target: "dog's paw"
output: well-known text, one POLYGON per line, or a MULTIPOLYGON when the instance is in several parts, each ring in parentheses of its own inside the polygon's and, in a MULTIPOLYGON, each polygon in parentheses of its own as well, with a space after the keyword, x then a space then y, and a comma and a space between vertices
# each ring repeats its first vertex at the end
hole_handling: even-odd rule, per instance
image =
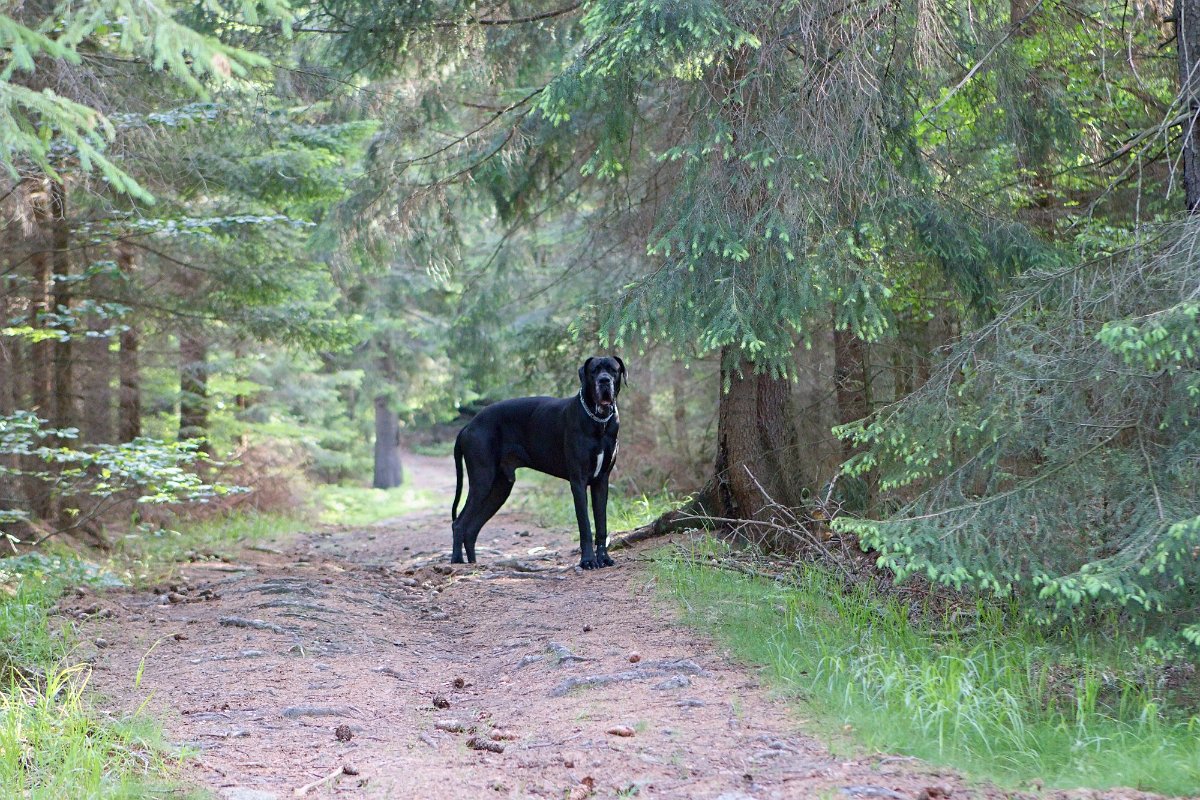
POLYGON ((614 566, 614 562, 606 552, 597 554, 596 560, 598 567, 609 567, 614 566))
POLYGON ((593 558, 591 559, 581 559, 579 566, 585 570, 599 569, 603 565, 597 560, 593 558))
POLYGON ((465 563, 463 558, 460 556, 456 557, 452 557, 450 563, 454 564, 458 564, 465 563))

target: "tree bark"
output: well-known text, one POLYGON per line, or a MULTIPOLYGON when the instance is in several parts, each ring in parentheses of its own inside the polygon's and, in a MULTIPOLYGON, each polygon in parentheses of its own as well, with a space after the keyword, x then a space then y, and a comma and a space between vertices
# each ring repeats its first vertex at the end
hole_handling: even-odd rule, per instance
MULTIPOLYGON (((31 296, 29 311, 29 326, 35 330, 41 330, 46 327, 46 315, 50 312, 52 287, 52 260, 45 244, 51 221, 48 198, 44 191, 39 191, 31 197, 38 240, 30 257, 32 269, 31 296)), ((50 418, 52 411, 53 374, 53 342, 48 339, 32 342, 30 349, 30 397, 35 411, 44 418, 50 418)))
MULTIPOLYGON (((57 313, 69 313, 72 302, 72 285, 68 279, 71 272, 70 245, 70 229, 67 217, 67 200, 65 182, 53 180, 50 185, 50 208, 52 232, 52 263, 54 276, 53 311, 57 313)), ((78 422, 76 410, 72 339, 68 337, 54 344, 54 407, 52 423, 57 428, 77 427, 78 422)), ((62 330, 69 334, 71 327, 64 325, 62 330)))
POLYGON ((374 398, 375 430, 373 487, 381 489, 388 489, 400 486, 403 480, 403 472, 400 454, 399 425, 398 416, 391 408, 388 396, 380 395, 374 398))
POLYGON ((690 462, 690 445, 686 411, 687 399, 686 389, 687 375, 683 362, 672 361, 672 380, 673 444, 676 451, 685 461, 690 462))
POLYGON ((1200 0, 1175 0, 1174 13, 1180 80, 1180 90, 1182 106, 1190 114, 1183 126, 1184 131, 1182 157, 1186 210, 1191 214, 1200 213, 1200 0))
MULTIPOLYGON (((10 416, 19 406, 19 394, 17 390, 20 377, 19 362, 16 356, 19 352, 17 338, 0 336, 0 416, 10 416)), ((16 478, 0 470, 0 509, 13 509, 25 507, 26 501, 16 478)), ((9 289, 9 279, 0 279, 0 321, 11 319, 15 310, 14 298, 9 289)), ((19 458, 11 455, 0 455, 0 468, 19 469, 19 458)))
POLYGON ((114 395, 112 383, 115 363, 110 347, 112 338, 101 334, 107 329, 106 320, 93 320, 89 328, 94 335, 84 339, 79 346, 81 352, 79 381, 81 399, 79 410, 81 434, 85 441, 92 443, 104 443, 113 442, 116 434, 116 427, 114 423, 114 395))
MULTIPOLYGON (((35 248, 30 257, 32 273, 29 319, 30 327, 38 331, 45 329, 52 298, 52 259, 47 247, 48 235, 51 224, 51 215, 46 180, 41 180, 39 188, 30 195, 38 240, 34 244, 35 248)), ((35 412, 44 420, 53 417, 53 393, 54 343, 50 338, 31 342, 29 363, 30 381, 30 398, 35 412)), ((51 518, 53 506, 49 482, 31 477, 24 481, 31 517, 43 520, 51 518)), ((46 463, 27 456, 25 467, 30 472, 45 471, 46 463)))
POLYGON ((813 486, 809 467, 800 451, 792 414, 791 385, 786 379, 776 378, 764 373, 755 374, 753 365, 742 359, 732 371, 728 367, 732 353, 727 347, 722 356, 722 390, 727 383, 730 389, 721 396, 718 413, 717 453, 715 467, 717 486, 715 515, 749 520, 770 518, 772 502, 795 509, 805 504, 805 492, 813 486))
POLYGON ((188 328, 179 333, 180 406, 179 413, 179 439, 204 438, 208 431, 208 343, 205 337, 205 332, 197 328, 188 328))
MULTIPOLYGON (((868 378, 866 374, 865 352, 863 342, 849 330, 840 330, 834 329, 834 347, 835 363, 834 376, 838 413, 838 424, 845 424, 865 418, 870 412, 868 378)), ((854 447, 847 442, 843 444, 843 456, 848 457, 854 453, 854 447)))
MULTIPOLYGON (((128 442, 142 435, 142 414, 140 390, 139 335, 135 320, 125 319, 126 329, 120 332, 118 358, 118 412, 117 441, 128 442)), ((132 283, 136 267, 135 255, 133 249, 123 244, 119 244, 116 251, 116 261, 118 268, 126 283, 132 283)))

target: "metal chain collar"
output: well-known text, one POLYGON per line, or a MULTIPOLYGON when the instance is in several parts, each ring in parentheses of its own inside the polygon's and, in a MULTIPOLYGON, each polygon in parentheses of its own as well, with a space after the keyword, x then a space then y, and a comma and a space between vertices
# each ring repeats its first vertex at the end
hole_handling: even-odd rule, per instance
POLYGON ((595 415, 587 406, 583 396, 583 389, 581 388, 578 396, 582 407, 587 415, 594 421, 598 423, 605 424, 611 420, 617 413, 617 406, 615 402, 613 404, 613 409, 606 418, 601 418, 595 415))

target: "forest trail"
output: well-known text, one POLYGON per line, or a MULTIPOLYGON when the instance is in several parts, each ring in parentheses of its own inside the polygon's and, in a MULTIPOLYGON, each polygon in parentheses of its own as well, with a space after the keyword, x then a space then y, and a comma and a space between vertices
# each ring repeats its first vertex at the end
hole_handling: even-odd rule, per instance
MULTIPOLYGON (((781 798, 1000 798, 1012 794, 974 785, 911 759, 873 755, 841 759, 801 729, 804 723, 761 685, 753 670, 729 660, 712 642, 681 624, 673 604, 662 599, 634 552, 620 551, 617 567, 590 573, 575 571, 571 536, 538 529, 515 511, 502 511, 481 535, 480 565, 450 569, 448 507, 454 484, 452 459, 412 456, 405 461, 411 481, 439 499, 438 505, 367 527, 324 528, 260 549, 244 549, 234 561, 187 563, 172 595, 130 591, 71 598, 67 611, 95 604, 111 610, 80 624, 89 647, 99 637, 91 683, 115 714, 145 707, 163 721, 168 737, 198 753, 186 765, 186 779, 230 800, 283 799, 332 774, 304 796, 361 798, 708 798, 730 800, 781 798), (503 746, 503 753, 472 749, 471 743, 503 746)), ((1145 797, 1139 793, 1071 793, 1072 797, 1145 797)))

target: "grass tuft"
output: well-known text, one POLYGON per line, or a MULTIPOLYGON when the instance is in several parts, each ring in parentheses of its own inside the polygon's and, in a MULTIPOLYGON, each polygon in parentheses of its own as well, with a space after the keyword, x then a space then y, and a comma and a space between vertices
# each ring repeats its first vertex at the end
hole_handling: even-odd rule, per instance
POLYGON ((803 569, 787 584, 706 566, 706 557, 723 546, 707 538, 692 553, 664 549, 654 559, 660 583, 682 604, 686 621, 718 636, 736 656, 764 666, 769 677, 788 692, 804 699, 827 722, 849 727, 852 736, 869 748, 912 755, 1008 785, 1037 780, 1049 786, 1130 787, 1185 796, 1200 793, 1200 718, 1172 709, 1144 679, 1147 665, 1138 663, 1134 642, 1092 631, 1046 631, 1017 621, 1014 614, 984 604, 937 618, 915 615, 908 606, 864 588, 845 589, 837 579, 816 569, 803 569))
POLYGON ((35 572, 20 574, 4 571, 0 577, 0 681, 0 796, 33 800, 67 798, 135 798, 168 792, 174 759, 167 757, 160 732, 153 722, 141 716, 113 720, 90 707, 85 693, 89 672, 84 665, 69 665, 70 636, 50 624, 50 613, 65 584, 54 576, 35 572))
POLYGON ((447 519, 449 515, 449 498, 428 490, 415 488, 406 482, 399 487, 390 490, 377 489, 362 485, 334 485, 330 484, 319 486, 316 493, 319 507, 319 519, 321 523, 360 526, 370 525, 416 511, 445 506, 447 519))

